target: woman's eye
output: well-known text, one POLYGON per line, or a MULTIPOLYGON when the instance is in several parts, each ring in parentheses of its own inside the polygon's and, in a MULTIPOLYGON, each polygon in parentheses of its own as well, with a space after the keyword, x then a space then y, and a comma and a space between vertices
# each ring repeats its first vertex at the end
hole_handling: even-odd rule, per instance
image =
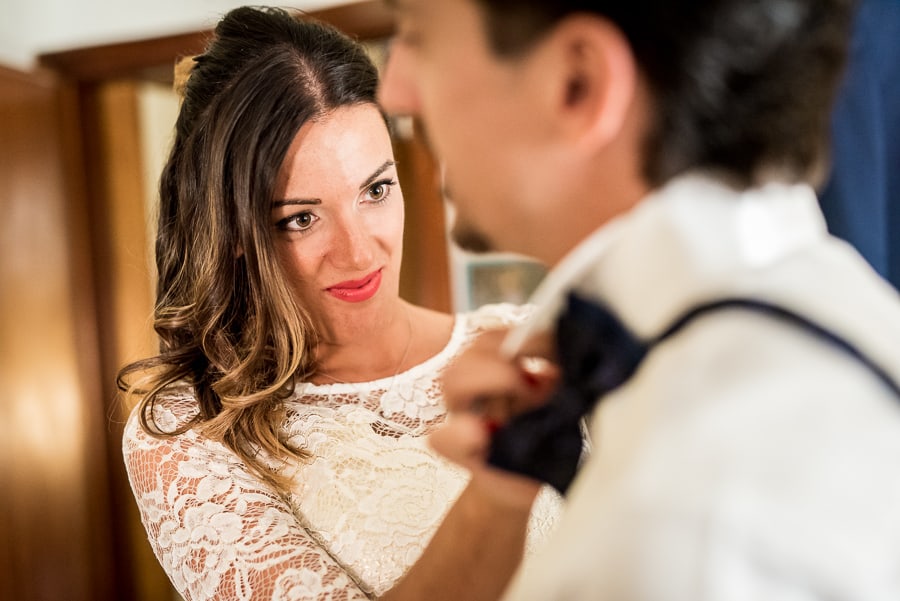
POLYGON ((280 221, 277 225, 282 229, 288 231, 307 231, 316 222, 318 218, 310 212, 304 212, 286 218, 280 221))
POLYGON ((390 194, 394 181, 390 180, 391 181, 382 181, 374 183, 369 189, 369 195, 371 200, 377 202, 384 201, 390 194))

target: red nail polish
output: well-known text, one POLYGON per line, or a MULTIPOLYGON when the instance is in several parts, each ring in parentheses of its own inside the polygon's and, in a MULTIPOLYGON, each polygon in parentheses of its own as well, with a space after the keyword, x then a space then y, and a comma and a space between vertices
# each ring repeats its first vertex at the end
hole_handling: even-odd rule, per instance
POLYGON ((530 388, 535 389, 539 387, 540 383, 539 379, 532 373, 525 370, 521 370, 520 372, 523 380, 530 388))
POLYGON ((502 424, 496 420, 489 419, 485 421, 485 425, 487 429, 489 434, 492 436, 501 428, 502 424))

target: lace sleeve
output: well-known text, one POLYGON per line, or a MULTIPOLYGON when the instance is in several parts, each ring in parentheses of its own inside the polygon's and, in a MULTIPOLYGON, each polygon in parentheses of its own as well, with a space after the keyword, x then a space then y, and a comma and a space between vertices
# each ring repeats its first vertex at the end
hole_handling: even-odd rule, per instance
POLYGON ((133 416, 126 427, 123 449, 130 482, 154 553, 178 591, 187 601, 204 600, 285 600, 347 601, 369 599, 340 566, 306 532, 295 518, 288 504, 249 473, 229 449, 190 432, 178 437, 160 440, 145 434, 133 416))
POLYGON ((515 327, 525 322, 535 313, 536 307, 530 304, 494 303, 481 306, 469 313, 469 326, 474 333, 491 329, 507 329, 515 327))

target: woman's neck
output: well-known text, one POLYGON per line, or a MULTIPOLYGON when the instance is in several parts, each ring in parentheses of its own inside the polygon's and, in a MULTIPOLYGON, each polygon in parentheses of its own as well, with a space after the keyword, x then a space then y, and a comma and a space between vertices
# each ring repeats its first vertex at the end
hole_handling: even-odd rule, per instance
POLYGON ((326 341, 319 344, 317 352, 317 369, 311 381, 320 383, 349 382, 365 382, 393 376, 403 369, 409 357, 414 335, 414 327, 411 315, 411 307, 401 300, 390 318, 367 323, 362 327, 345 334, 334 341, 326 341))
POLYGON ((348 337, 344 341, 320 344, 318 355, 319 368, 309 381, 320 384, 351 382, 366 382, 391 377, 425 361, 440 352, 448 343, 453 330, 454 321, 453 316, 408 304, 402 300, 397 310, 391 318, 348 337))

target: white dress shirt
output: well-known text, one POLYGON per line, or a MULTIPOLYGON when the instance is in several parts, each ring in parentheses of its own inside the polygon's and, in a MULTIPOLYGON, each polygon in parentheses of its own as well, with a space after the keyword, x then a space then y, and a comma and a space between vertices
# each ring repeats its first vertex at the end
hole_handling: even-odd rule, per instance
MULTIPOLYGON (((737 308, 706 314, 651 351, 629 383, 603 398, 589 420, 593 449, 570 490, 563 518, 549 544, 527 561, 506 594, 507 601, 599 600, 612 601, 721 601, 900 601, 900 399, 861 362, 803 329, 770 316, 737 308)), ((774 183, 741 193, 703 175, 680 177, 584 241, 551 272, 533 298, 540 308, 534 319, 510 335, 506 349, 512 350, 531 332, 551 327, 569 289, 603 301, 639 336, 650 339, 693 306, 705 301, 736 296, 768 301, 798 312, 851 342, 896 379, 900 381, 900 300, 850 246, 828 235, 811 187, 774 183)))

